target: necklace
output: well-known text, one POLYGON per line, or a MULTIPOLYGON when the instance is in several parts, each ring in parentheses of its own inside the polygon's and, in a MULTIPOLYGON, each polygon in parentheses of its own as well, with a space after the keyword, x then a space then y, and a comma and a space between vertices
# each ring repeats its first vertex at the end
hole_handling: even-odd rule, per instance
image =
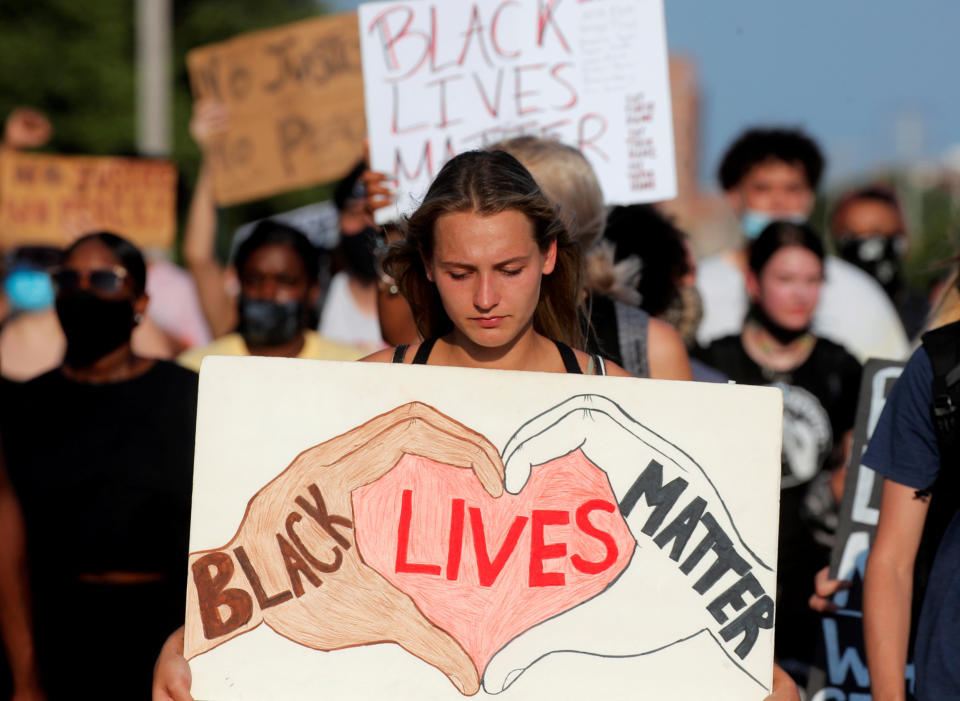
POLYGON ((788 344, 778 343, 758 322, 748 321, 743 330, 744 347, 760 368, 764 376, 771 381, 785 380, 790 373, 805 362, 810 355, 817 339, 812 333, 808 332, 788 344))

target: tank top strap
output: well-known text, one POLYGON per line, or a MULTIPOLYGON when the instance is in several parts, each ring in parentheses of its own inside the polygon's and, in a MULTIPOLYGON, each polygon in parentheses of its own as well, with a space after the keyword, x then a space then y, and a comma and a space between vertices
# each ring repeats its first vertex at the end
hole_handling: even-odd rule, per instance
POLYGON ((410 344, 401 344, 396 346, 393 354, 392 363, 403 363, 408 349, 410 344))
POLYGON ((435 337, 422 342, 419 347, 412 362, 414 364, 426 364, 432 350, 437 340, 435 337))
POLYGON ((566 372, 572 374, 582 374, 575 352, 567 345, 559 341, 553 340, 559 352, 565 368, 566 372))

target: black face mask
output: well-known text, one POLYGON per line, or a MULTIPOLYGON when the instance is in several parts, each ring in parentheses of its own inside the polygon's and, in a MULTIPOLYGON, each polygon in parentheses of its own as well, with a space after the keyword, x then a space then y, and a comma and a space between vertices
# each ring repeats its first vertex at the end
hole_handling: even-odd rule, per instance
POLYGON ((779 324, 769 317, 759 304, 752 303, 748 312, 747 319, 757 323, 773 336, 776 341, 784 345, 789 344, 803 336, 809 332, 809 325, 800 329, 789 329, 779 324))
POLYGON ((901 261, 906 244, 902 236, 876 236, 862 237, 846 236, 837 240, 838 251, 841 258, 865 271, 878 281, 890 297, 894 297, 902 288, 901 271, 901 261))
POLYGON ((67 341, 67 347, 64 361, 66 365, 76 368, 88 367, 110 352, 129 342, 134 325, 133 302, 129 299, 112 300, 104 299, 84 289, 57 297, 56 310, 67 341))
POLYGON ((257 347, 282 345, 292 340, 301 332, 304 315, 303 303, 296 300, 280 303, 269 300, 255 299, 241 296, 239 306, 239 330, 247 345, 257 347))
POLYGON ((341 235, 339 249, 343 255, 346 263, 351 272, 366 281, 374 281, 378 279, 377 262, 374 252, 376 248, 378 230, 373 227, 367 227, 353 235, 341 235))

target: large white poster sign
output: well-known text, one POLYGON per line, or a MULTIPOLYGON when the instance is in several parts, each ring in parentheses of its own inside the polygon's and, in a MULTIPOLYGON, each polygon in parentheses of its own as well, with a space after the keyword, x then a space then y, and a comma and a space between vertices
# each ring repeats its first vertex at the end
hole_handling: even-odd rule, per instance
POLYGON ((203 699, 395 699, 461 701, 465 695, 511 699, 604 698, 701 698, 760 701, 771 687, 780 451, 781 395, 774 389, 600 377, 399 365, 252 358, 208 358, 201 371, 185 648, 193 673, 193 695, 203 699))
POLYGON ((424 192, 443 163, 455 154, 523 134, 555 138, 580 149, 596 169, 608 202, 623 204, 670 199, 676 195, 676 182, 666 40, 662 0, 480 0, 469 2, 414 1, 362 3, 359 16, 368 131, 373 168, 397 178, 401 211, 408 211, 424 192))

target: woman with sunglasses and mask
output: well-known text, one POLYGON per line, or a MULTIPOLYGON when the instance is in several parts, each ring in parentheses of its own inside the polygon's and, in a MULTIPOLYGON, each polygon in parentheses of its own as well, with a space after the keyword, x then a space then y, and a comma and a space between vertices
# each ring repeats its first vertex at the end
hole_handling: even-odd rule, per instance
POLYGON ((57 312, 68 343, 62 366, 10 390, 4 398, 2 424, 7 468, 24 514, 37 658, 47 698, 82 698, 93 692, 100 698, 134 699, 147 696, 155 654, 171 628, 182 622, 198 379, 195 373, 168 362, 137 356, 129 340, 147 305, 144 260, 137 248, 119 236, 103 232, 82 237, 66 250, 62 266, 53 272, 57 312), (99 678, 98 666, 106 656, 112 660, 108 683, 99 678))

